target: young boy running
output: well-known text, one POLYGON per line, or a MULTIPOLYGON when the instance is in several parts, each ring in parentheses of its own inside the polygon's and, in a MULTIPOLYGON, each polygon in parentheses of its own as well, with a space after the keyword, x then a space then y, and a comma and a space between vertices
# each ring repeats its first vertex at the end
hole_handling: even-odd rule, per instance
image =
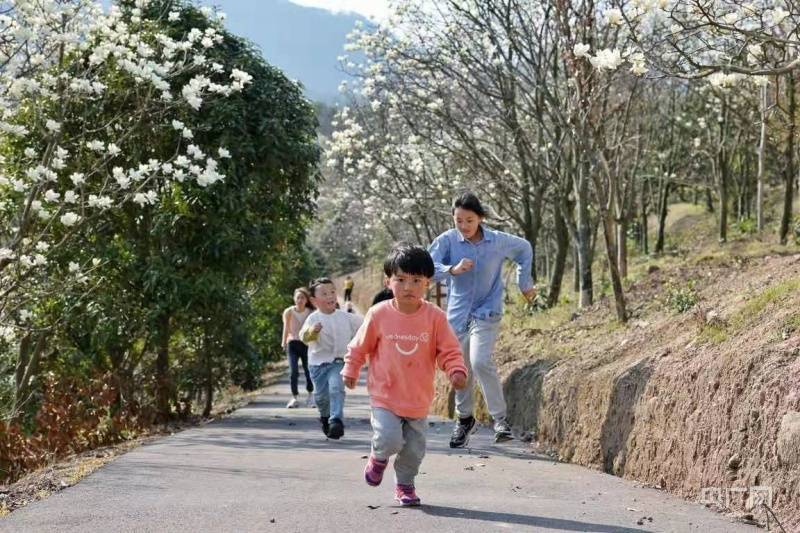
POLYGON ((329 278, 319 278, 312 282, 309 288, 312 304, 318 309, 309 315, 300 331, 300 339, 309 346, 308 355, 315 399, 320 415, 323 433, 331 439, 340 439, 344 434, 343 412, 345 392, 341 374, 348 342, 352 339, 362 322, 362 318, 352 313, 348 313, 336 308, 337 303, 335 286, 329 278))
POLYGON ((356 337, 349 345, 342 373, 346 387, 355 388, 362 365, 369 359, 367 383, 372 413, 371 420, 373 430, 372 451, 364 472, 366 482, 372 486, 379 486, 390 457, 396 454, 394 465, 396 482, 395 499, 405 506, 420 505, 420 500, 415 491, 415 481, 426 447, 427 414, 434 396, 434 375, 437 366, 447 374, 453 387, 459 389, 465 386, 467 373, 458 341, 441 310, 423 299, 434 272, 433 261, 427 251, 419 246, 397 245, 384 262, 384 271, 394 297, 370 308, 356 337))

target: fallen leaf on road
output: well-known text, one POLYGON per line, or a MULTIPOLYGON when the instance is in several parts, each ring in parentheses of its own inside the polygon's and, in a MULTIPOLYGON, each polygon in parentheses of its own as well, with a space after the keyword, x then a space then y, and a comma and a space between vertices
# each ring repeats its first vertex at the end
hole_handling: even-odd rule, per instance
POLYGON ((276 522, 275 518, 271 518, 273 519, 270 519, 270 523, 274 523, 276 522))
POLYGON ((638 509, 632 508, 633 507, 628 507, 627 510, 633 512, 639 512, 638 509))
POLYGON ((474 471, 475 467, 473 466, 468 466, 464 468, 465 470, 474 471))
POLYGON ((372 510, 374 510, 380 508, 380 506, 378 505, 367 505, 368 508, 372 510))
POLYGON ((391 513, 391 514, 395 515, 399 513, 398 511, 395 511, 391 513))
POLYGON ((489 455, 479 455, 478 457, 482 459, 486 459, 490 458, 489 455))

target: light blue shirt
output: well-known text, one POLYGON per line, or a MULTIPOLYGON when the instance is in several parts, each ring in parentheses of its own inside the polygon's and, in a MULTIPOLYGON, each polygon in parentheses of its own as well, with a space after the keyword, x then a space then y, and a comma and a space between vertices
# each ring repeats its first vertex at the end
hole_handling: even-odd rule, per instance
POLYGON ((517 264, 517 283, 523 292, 533 287, 532 275, 533 251, 531 244, 525 239, 507 233, 492 230, 481 224, 482 238, 477 244, 466 240, 457 229, 451 229, 441 234, 434 240, 429 249, 435 265, 434 280, 439 281, 446 280, 448 289, 447 318, 456 333, 464 333, 472 319, 500 321, 503 310, 503 299, 502 266, 505 259, 510 259, 517 264), (464 258, 471 259, 474 263, 472 270, 458 275, 451 275, 448 270, 464 258))

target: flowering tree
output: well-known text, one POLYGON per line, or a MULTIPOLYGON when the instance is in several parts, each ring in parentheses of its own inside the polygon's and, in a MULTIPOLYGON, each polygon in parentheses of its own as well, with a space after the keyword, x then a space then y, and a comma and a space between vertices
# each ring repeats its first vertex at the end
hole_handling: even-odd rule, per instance
MULTIPOLYGON (((786 244, 792 215, 792 201, 796 176, 795 136, 796 132, 796 71, 800 64, 796 51, 800 43, 796 31, 800 17, 793 2, 768 1, 742 2, 732 1, 706 2, 699 0, 664 0, 658 10, 653 2, 640 1, 620 6, 620 12, 630 29, 629 38, 646 50, 649 62, 661 72, 677 77, 707 79, 708 83, 722 92, 740 92, 746 94, 759 109, 759 133, 756 147, 759 157, 757 180, 757 218, 759 231, 763 225, 762 204, 768 117, 773 107, 782 113, 786 125, 781 139, 776 140, 782 147, 782 179, 784 183, 784 199, 779 232, 780 243, 786 244), (772 79, 774 83, 771 98, 767 89, 772 79)), ((725 217, 721 216, 720 240, 725 240, 725 217)), ((720 197, 720 208, 724 212, 727 207, 727 197, 720 197)), ((720 192, 725 189, 721 183, 720 192)))
POLYGON ((217 160, 230 155, 223 146, 209 153, 192 142, 194 132, 179 120, 181 113, 201 110, 211 98, 224 98, 242 90, 250 81, 250 75, 239 69, 225 70, 205 57, 222 39, 213 23, 204 31, 193 29, 177 38, 168 36, 167 26, 179 22, 183 12, 170 9, 172 3, 142 0, 124 2, 105 13, 97 2, 78 0, 69 2, 41 1, 5 1, 0 26, 2 67, 0 91, 4 111, 0 123, 0 323, 5 350, 16 346, 15 412, 27 401, 51 324, 44 319, 43 301, 54 293, 75 290, 87 295, 102 274, 102 260, 84 254, 76 243, 88 238, 117 212, 157 204, 173 183, 191 181, 204 188, 224 179, 217 160), (172 148, 158 153, 144 142, 143 130, 152 132, 153 139, 171 139, 172 148))

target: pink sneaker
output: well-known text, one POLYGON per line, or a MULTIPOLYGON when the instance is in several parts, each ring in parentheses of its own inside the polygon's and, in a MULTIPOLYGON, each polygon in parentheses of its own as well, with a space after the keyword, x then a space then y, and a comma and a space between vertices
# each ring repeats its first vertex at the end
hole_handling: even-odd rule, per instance
POLYGON ((401 503, 402 506, 419 506, 421 502, 419 497, 415 494, 415 489, 413 485, 397 484, 395 491, 395 500, 401 503))
POLYGON ((371 454, 364 471, 365 480, 369 486, 378 486, 382 481, 384 471, 388 464, 388 460, 380 460, 371 454))

